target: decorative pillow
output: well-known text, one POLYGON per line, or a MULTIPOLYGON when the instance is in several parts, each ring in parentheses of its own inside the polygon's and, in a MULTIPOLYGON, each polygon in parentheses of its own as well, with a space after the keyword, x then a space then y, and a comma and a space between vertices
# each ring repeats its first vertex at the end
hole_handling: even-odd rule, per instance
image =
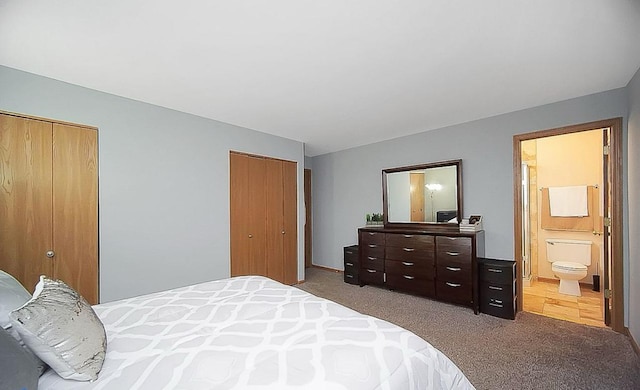
POLYGON ((87 301, 62 281, 54 280, 41 276, 40 281, 36 286, 33 298, 21 307, 11 312, 9 316, 13 325, 29 348, 63 378, 84 381, 96 379, 102 367, 106 350, 106 335, 103 325, 87 301))
POLYGON ((12 275, 0 270, 0 326, 9 334, 25 349, 25 353, 31 356, 37 363, 39 374, 42 374, 46 368, 45 364, 33 354, 33 352, 23 345, 23 341, 17 331, 13 328, 8 314, 13 310, 20 307, 31 299, 31 295, 12 275))
POLYGON ((0 326, 0 389, 13 389, 36 390, 38 386, 38 379, 40 374, 39 367, 39 360, 32 354, 27 351, 15 338, 2 328, 0 326))

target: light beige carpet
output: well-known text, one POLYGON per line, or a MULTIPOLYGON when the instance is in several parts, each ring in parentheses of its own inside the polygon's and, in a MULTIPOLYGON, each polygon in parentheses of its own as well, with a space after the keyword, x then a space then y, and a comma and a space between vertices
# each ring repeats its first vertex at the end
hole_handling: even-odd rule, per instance
POLYGON ((458 365, 472 383, 480 389, 640 389, 640 359, 635 353, 627 337, 611 330, 576 324, 523 312, 519 313, 515 321, 501 319, 484 314, 474 315, 471 309, 369 286, 361 287, 343 283, 342 274, 316 268, 308 268, 306 272, 306 281, 297 287, 314 294, 337 302, 353 309, 394 323, 412 331, 442 351, 458 365))

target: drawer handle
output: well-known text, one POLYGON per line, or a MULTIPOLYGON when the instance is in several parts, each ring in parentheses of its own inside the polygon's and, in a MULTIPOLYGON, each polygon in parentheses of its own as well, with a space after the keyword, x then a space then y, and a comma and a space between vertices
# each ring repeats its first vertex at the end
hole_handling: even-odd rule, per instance
POLYGON ((415 264, 412 262, 402 262, 403 265, 408 266, 412 266, 415 264))
POLYGON ((375 235, 377 233, 371 232, 367 233, 371 236, 375 235))
POLYGON ((412 248, 403 248, 404 251, 408 252, 412 252, 416 249, 412 248))
POLYGON ((501 273, 504 271, 500 269, 487 268, 487 271, 497 273, 501 273))
POLYGON ((457 256, 461 253, 457 252, 453 252, 447 251, 446 253, 451 256, 457 256))
POLYGON ((372 257, 368 256, 367 259, 373 261, 378 259, 376 257, 372 257))
POLYGON ((447 266, 446 269, 450 271, 454 271, 456 272, 461 270, 461 268, 457 267, 451 267, 447 266))
POLYGON ((375 270, 367 269, 367 272, 371 273, 375 273, 378 271, 375 270))
POLYGON ((489 300, 491 301, 491 302, 499 304, 502 304, 503 302, 502 300, 494 299, 493 298, 489 300))
POLYGON ((344 275, 348 278, 353 278, 353 275, 348 274, 344 275))
POLYGON ((348 266, 353 266, 353 263, 348 262, 344 263, 348 266))
POLYGON ((503 308, 503 305, 502 304, 498 304, 491 302, 490 301, 489 305, 492 306, 500 308, 503 308))
POLYGON ((492 290, 496 290, 501 291, 504 289, 502 287, 489 285, 488 288, 492 290))
POLYGON ((376 248, 378 246, 375 244, 368 244, 368 247, 372 248, 376 248))
POLYGON ((349 251, 344 251, 348 254, 353 254, 353 252, 349 251))
POLYGON ((411 280, 415 278, 412 276, 407 275, 403 275, 404 278, 407 279, 411 280))
POLYGON ((454 283, 446 282, 446 286, 447 285, 451 287, 460 287, 461 285, 462 284, 454 283))
POLYGON ((402 235, 406 238, 411 238, 414 236, 412 235, 404 234, 406 235, 402 235))

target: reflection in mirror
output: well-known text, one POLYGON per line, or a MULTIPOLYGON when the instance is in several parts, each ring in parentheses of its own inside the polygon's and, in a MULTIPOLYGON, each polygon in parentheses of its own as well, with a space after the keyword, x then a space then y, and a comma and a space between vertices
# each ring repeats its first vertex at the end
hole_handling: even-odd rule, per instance
POLYGON ((403 168, 388 169, 383 171, 384 202, 386 223, 457 223, 461 208, 460 202, 461 196, 461 160, 456 160, 439 163, 427 164, 403 168))

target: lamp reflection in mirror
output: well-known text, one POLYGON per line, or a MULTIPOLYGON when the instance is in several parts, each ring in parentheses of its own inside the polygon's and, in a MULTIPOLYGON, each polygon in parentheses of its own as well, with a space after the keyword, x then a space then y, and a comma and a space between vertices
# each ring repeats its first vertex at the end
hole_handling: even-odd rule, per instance
POLYGON ((430 193, 430 199, 431 217, 431 221, 435 221, 436 220, 435 216, 434 203, 433 198, 434 192, 442 190, 442 186, 441 184, 433 183, 429 183, 425 185, 425 186, 430 193))

